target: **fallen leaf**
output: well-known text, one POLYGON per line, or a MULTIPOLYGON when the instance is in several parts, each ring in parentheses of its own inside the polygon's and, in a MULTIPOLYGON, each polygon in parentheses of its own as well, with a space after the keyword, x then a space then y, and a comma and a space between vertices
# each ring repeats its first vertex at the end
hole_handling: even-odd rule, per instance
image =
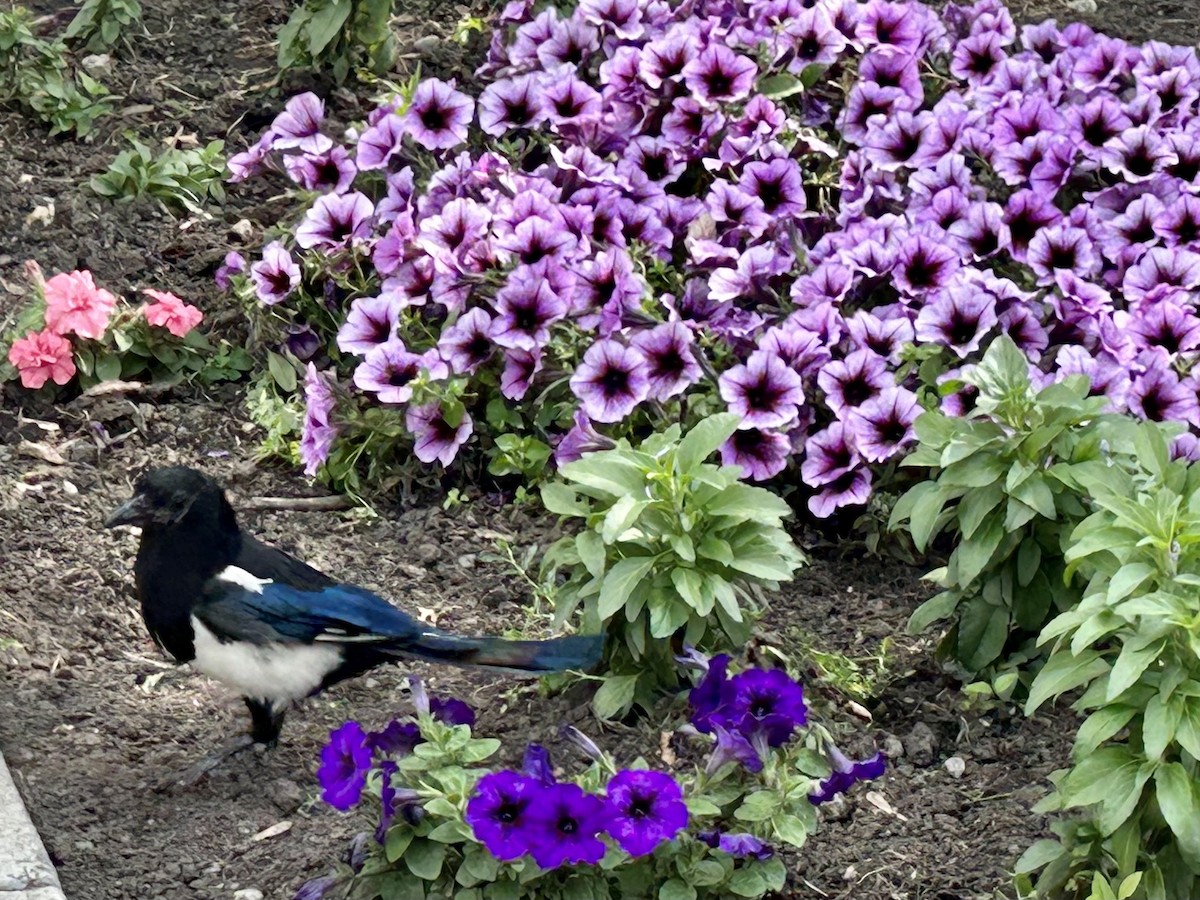
POLYGON ((888 815, 892 815, 902 821, 907 822, 907 817, 897 811, 882 794, 876 791, 868 791, 865 796, 866 800, 873 806, 880 811, 888 815))
POLYGON ((289 820, 284 820, 263 830, 252 836, 251 841, 257 842, 269 839, 283 834, 289 831, 292 827, 293 823, 289 820))
POLYGON ((53 465, 66 465, 67 461, 56 448, 44 443, 24 440, 18 445, 17 454, 42 460, 53 465))
POLYGON ((671 739, 674 735, 674 731, 665 731, 660 733, 660 750, 659 755, 661 760, 670 767, 674 767, 678 762, 677 757, 671 746, 671 739))
POLYGON ((873 718, 869 710, 855 701, 848 701, 847 708, 851 714, 867 722, 873 721, 873 718))

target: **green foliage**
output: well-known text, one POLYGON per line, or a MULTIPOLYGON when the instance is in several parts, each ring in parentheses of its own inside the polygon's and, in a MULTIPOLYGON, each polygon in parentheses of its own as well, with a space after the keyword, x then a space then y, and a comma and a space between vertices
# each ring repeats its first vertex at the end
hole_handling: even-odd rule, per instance
POLYGON ((138 0, 85 0, 63 34, 64 39, 73 45, 81 46, 91 52, 102 52, 114 46, 120 37, 131 28, 140 24, 142 10, 138 0))
POLYGON ((390 71, 396 60, 398 49, 389 24, 392 11, 392 0, 304 0, 279 32, 278 63, 281 69, 310 68, 328 71, 339 83, 344 82, 353 69, 365 68, 375 75, 383 75, 390 71))
POLYGON ((764 606, 763 590, 775 590, 805 561, 781 523, 792 510, 772 492, 739 482, 740 468, 704 462, 734 431, 740 417, 725 412, 699 422, 683 439, 678 424, 649 438, 636 450, 623 440, 615 449, 588 454, 560 470, 561 480, 542 486, 542 500, 548 510, 563 517, 583 520, 584 531, 555 542, 543 562, 551 580, 562 570, 568 576, 556 595, 556 619, 561 624, 581 610, 583 633, 608 632, 608 678, 594 700, 597 713, 607 718, 625 712, 635 703, 649 707, 661 689, 678 685, 673 656, 685 644, 708 650, 739 648, 750 639, 752 625, 764 606))
POLYGON ((1119 466, 1095 462, 1075 468, 1074 478, 1097 508, 1072 531, 1064 553, 1069 573, 1076 571, 1087 580, 1082 602, 1049 622, 1039 639, 1052 647, 1049 658, 1030 689, 1027 713, 1065 692, 1083 689, 1072 708, 1087 716, 1076 737, 1073 767, 1054 776, 1056 791, 1040 806, 1045 810, 1085 808, 1088 818, 1065 828, 1061 839, 1027 852, 1027 870, 1041 869, 1036 896, 1087 896, 1104 899, 1130 885, 1128 896, 1140 900, 1193 897, 1200 891, 1200 616, 1195 602, 1200 582, 1200 465, 1170 458, 1167 428, 1152 422, 1137 426, 1119 466))
POLYGON ((216 139, 202 148, 185 149, 169 147, 156 157, 151 149, 134 138, 128 137, 133 149, 120 152, 105 172, 92 177, 90 187, 96 194, 114 201, 131 200, 144 196, 152 196, 169 209, 184 210, 196 215, 207 216, 204 207, 207 201, 223 202, 225 197, 222 179, 225 167, 224 142, 216 139))
POLYGON ((975 410, 963 417, 953 417, 936 410, 924 413, 915 424, 920 446, 903 463, 931 469, 931 479, 913 486, 894 506, 890 527, 905 523, 918 552, 924 552, 939 533, 953 534, 958 541, 946 564, 926 576, 943 589, 914 612, 909 624, 914 633, 943 618, 954 621, 942 647, 972 673, 980 671, 1021 650, 1053 615, 1077 602, 1078 593, 1065 583, 1061 549, 1063 538, 1087 513, 1079 486, 1072 478, 1079 464, 1100 460, 1127 420, 1102 414, 1107 400, 1089 396, 1086 376, 1072 376, 1036 391, 1030 379, 1028 360, 1007 335, 994 340, 978 367, 965 378, 980 391, 975 410))
POLYGON ((61 40, 46 40, 35 35, 31 29, 32 15, 25 8, 17 6, 0 14, 0 103, 15 103, 49 126, 51 135, 72 133, 82 138, 89 133, 97 120, 111 111, 113 101, 107 89, 85 72, 72 66, 68 49, 61 40))
POLYGON ((246 397, 246 407, 251 420, 265 431, 256 453, 259 459, 282 458, 294 465, 299 465, 298 444, 295 438, 300 429, 304 414, 303 395, 281 393, 278 389, 276 383, 269 373, 263 373, 248 390, 246 397))

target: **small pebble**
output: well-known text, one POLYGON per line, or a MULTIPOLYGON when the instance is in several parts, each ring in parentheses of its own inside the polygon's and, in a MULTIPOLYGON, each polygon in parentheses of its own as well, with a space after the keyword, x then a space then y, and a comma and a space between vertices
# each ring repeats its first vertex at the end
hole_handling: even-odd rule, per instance
POLYGON ((248 888, 235 891, 233 895, 233 900, 263 900, 264 895, 261 890, 254 888, 248 888))
POLYGON ((899 738, 892 734, 888 734, 883 738, 882 751, 887 758, 892 759, 901 759, 904 755, 904 748, 903 744, 899 738))
POLYGON ((965 762, 961 757, 953 756, 946 759, 943 764, 946 770, 953 778, 957 779, 961 778, 965 771, 965 762))
POLYGON ((932 764, 935 756, 936 744, 936 738, 931 728, 923 722, 918 722, 903 740, 904 753, 916 766, 928 766, 932 764))

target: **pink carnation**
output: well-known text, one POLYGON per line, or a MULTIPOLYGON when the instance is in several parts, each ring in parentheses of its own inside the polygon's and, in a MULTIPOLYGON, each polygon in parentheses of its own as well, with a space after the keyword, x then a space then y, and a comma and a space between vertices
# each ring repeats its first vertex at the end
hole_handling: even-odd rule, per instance
POLYGON ((73 333, 85 338, 96 339, 103 336, 116 301, 112 294, 96 286, 89 271, 74 271, 56 275, 45 282, 43 288, 46 305, 45 322, 50 331, 59 335, 73 333))
POLYGON ((142 308, 148 322, 152 325, 164 327, 172 334, 178 337, 184 337, 201 322, 204 314, 196 307, 186 303, 173 293, 146 289, 142 292, 157 301, 142 308))
POLYGON ((66 384, 76 373, 71 343, 48 328, 40 332, 32 332, 11 344, 8 355, 8 361, 18 369, 22 386, 32 389, 41 388, 49 379, 60 385, 66 384))

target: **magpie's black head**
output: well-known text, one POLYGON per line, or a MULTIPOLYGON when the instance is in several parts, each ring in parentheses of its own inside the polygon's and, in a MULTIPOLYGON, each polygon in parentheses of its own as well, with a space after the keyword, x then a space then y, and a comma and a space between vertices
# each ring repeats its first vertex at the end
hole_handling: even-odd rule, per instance
POLYGON ((150 470, 136 482, 134 495, 114 511, 105 523, 105 527, 111 528, 121 525, 135 525, 145 528, 165 528, 182 523, 185 517, 211 519, 212 524, 223 523, 228 506, 221 489, 213 480, 197 470, 184 466, 174 466, 150 470))

